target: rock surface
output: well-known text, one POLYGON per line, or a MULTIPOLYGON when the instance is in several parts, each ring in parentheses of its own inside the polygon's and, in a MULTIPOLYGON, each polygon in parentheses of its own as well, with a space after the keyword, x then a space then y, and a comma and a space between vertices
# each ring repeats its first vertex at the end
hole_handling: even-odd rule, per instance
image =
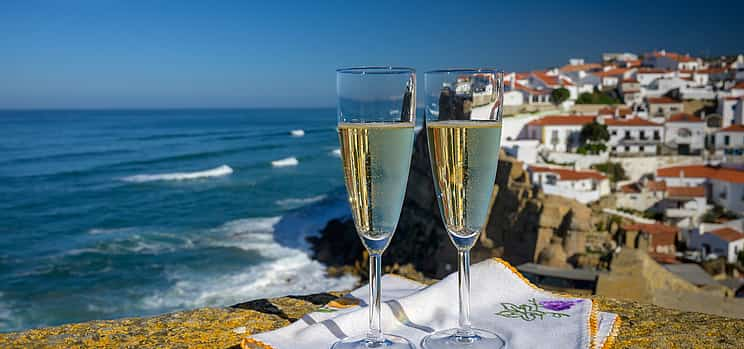
MULTIPOLYGON (((246 335, 270 330, 285 326, 337 297, 341 293, 325 293, 300 297, 294 296, 252 301, 229 308, 205 308, 161 315, 156 317, 98 321, 10 333, 0 334, 0 348, 224 348, 239 348, 240 341, 246 335)), ((600 310, 613 312, 620 315, 623 322, 613 348, 744 348, 744 320, 732 319, 718 316, 672 310, 651 305, 599 297, 594 297, 600 310)))
MULTIPOLYGON (((549 246, 552 237, 556 236, 564 239, 564 253, 568 259, 575 254, 583 252, 587 234, 593 231, 592 212, 587 206, 566 198, 544 194, 538 190, 533 189, 522 163, 501 153, 495 184, 493 201, 485 232, 471 252, 473 263, 496 256, 502 257, 514 265, 535 261, 542 250, 549 246)), ((416 138, 406 194, 400 220, 394 237, 383 257, 383 263, 389 266, 411 264, 427 277, 439 278, 455 270, 457 264, 455 251, 443 227, 433 184, 426 140, 423 131, 416 138)), ((353 266, 363 278, 366 271, 362 246, 356 234, 353 221, 349 218, 330 221, 319 236, 309 238, 315 259, 329 266, 353 266)))

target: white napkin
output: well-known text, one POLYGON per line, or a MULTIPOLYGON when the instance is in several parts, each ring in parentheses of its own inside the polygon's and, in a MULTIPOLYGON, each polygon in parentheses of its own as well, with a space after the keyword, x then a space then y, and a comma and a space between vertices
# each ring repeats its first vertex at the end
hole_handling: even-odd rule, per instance
MULTIPOLYGON (((534 286, 505 261, 498 259, 489 259, 471 267, 471 321, 474 327, 486 329, 496 333, 506 340, 508 348, 562 348, 603 349, 611 346, 620 324, 619 317, 615 314, 600 312, 596 310, 591 299, 585 299, 551 293, 534 286)), ((457 277, 455 273, 430 286, 387 274, 382 278, 383 302, 382 311, 383 331, 405 337, 419 347, 421 339, 433 331, 457 327, 458 312, 457 277)), ((243 341, 245 347, 284 349, 326 349, 342 337, 366 333, 368 325, 367 286, 364 286, 312 313, 286 327, 252 336, 243 341)))

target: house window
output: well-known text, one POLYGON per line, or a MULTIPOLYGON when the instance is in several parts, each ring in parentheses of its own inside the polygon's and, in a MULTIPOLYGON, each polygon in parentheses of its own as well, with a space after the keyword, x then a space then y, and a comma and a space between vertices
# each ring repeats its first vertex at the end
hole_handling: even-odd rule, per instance
POLYGON ((625 134, 624 138, 626 139, 630 139, 631 138, 631 134, 629 130, 627 130, 626 129, 625 134))
POLYGON ((624 149, 625 152, 629 152, 630 151, 630 147, 629 146, 625 146, 624 149))
POLYGON ((646 139, 645 132, 646 131, 641 130, 640 133, 640 138, 641 140, 645 140, 646 139))
POLYGON ((639 146, 639 151, 642 152, 644 152, 644 146, 642 145, 639 146))
POLYGON ((720 199, 725 200, 727 197, 727 193, 726 188, 722 188, 724 189, 720 192, 719 197, 720 199))
POLYGON ((617 134, 617 130, 612 130, 611 133, 612 136, 616 136, 617 134))
POLYGON ((660 134, 658 130, 655 130, 653 136, 654 140, 660 140, 660 134))
POLYGON ((730 143, 730 137, 729 135, 725 135, 724 138, 724 145, 728 146, 730 143))
POLYGON ((551 144, 556 145, 560 142, 559 141, 558 130, 553 130, 551 133, 551 144))
POLYGON ((692 136, 692 131, 686 128, 680 128, 677 133, 679 137, 683 138, 687 138, 692 136))
MULTIPOLYGON (((613 146, 612 148, 611 146, 611 151, 614 152, 618 151, 617 150, 617 147, 613 146)), ((744 200, 744 195, 743 198, 744 200)))

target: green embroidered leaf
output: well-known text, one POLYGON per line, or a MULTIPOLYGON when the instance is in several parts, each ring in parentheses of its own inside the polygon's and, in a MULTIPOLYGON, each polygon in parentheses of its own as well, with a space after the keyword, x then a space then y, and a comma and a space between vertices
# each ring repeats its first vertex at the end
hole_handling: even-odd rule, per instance
POLYGON ((542 310, 537 301, 534 298, 529 300, 526 304, 517 305, 512 303, 504 302, 500 304, 504 309, 496 313, 494 315, 510 318, 519 318, 525 321, 543 320, 546 315, 550 315, 554 318, 570 317, 570 314, 566 314, 542 310))

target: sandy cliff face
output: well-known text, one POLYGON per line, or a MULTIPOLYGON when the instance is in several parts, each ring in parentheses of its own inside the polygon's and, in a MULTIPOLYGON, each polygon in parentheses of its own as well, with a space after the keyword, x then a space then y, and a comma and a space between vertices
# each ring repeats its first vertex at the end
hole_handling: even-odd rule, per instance
MULTIPOLYGON (((585 234, 592 230, 591 209, 575 201, 556 196, 546 195, 533 188, 521 163, 501 153, 490 215, 485 232, 473 250, 472 258, 474 263, 489 257, 500 256, 515 265, 536 260, 541 251, 548 247, 553 236, 562 238, 562 246, 567 257, 584 251, 585 234)), ((456 269, 456 253, 442 225, 433 185, 428 152, 424 133, 419 133, 416 140, 405 200, 396 233, 383 259, 386 266, 410 264, 429 277, 440 278, 456 269)), ((363 260, 363 249, 357 237, 351 218, 330 221, 318 237, 309 238, 316 259, 331 266, 355 266, 363 275, 366 271, 363 260)))

